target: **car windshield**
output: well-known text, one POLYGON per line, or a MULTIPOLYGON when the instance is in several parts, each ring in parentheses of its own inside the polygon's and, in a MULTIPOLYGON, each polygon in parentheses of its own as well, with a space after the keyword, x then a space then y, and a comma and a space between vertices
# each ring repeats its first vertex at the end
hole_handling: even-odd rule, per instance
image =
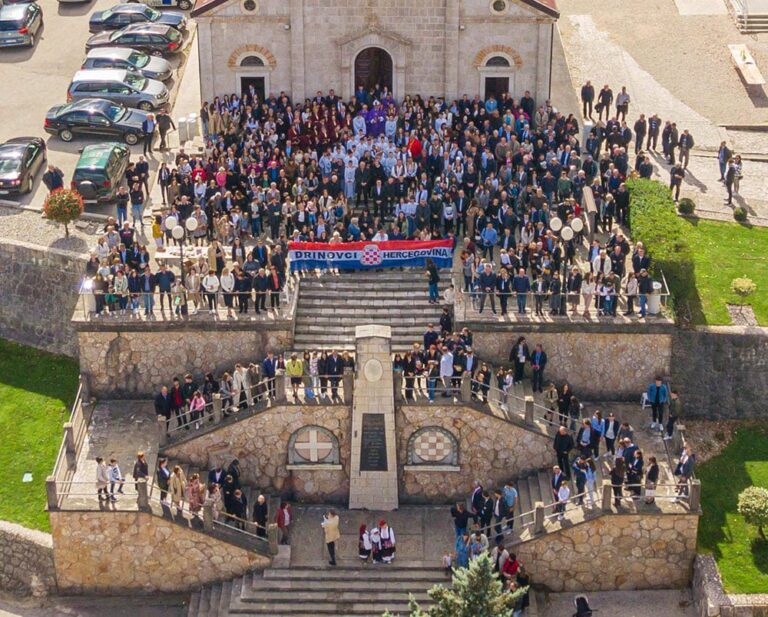
POLYGON ((143 53, 134 51, 129 56, 128 60, 129 64, 137 68, 143 68, 148 64, 149 60, 149 56, 143 53))
POLYGON ((127 74, 125 78, 126 83, 134 88, 139 91, 144 90, 147 84, 147 79, 140 76, 139 75, 127 74))
POLYGON ((118 121, 124 117, 128 109, 120 105, 110 105, 106 110, 106 116, 113 122, 118 121))
POLYGON ((5 32, 15 31, 22 28, 24 24, 20 21, 0 21, 0 31, 5 32))
POLYGON ((181 33, 177 30, 174 28, 169 28, 167 33, 166 36, 170 41, 174 42, 178 41, 181 37, 181 33))
POLYGON ((0 175, 3 175, 16 172, 21 168, 21 158, 15 153, 0 153, 0 175))
POLYGON ((104 180, 104 171, 97 169, 84 169, 76 169, 73 175, 73 181, 77 183, 78 182, 89 181, 93 183, 102 183, 104 180))
POLYGON ((102 12, 102 20, 105 21, 111 17, 114 13, 113 9, 108 9, 102 12))
POLYGON ((160 18, 161 14, 161 13, 153 9, 149 8, 148 8, 144 11, 144 15, 151 21, 156 21, 160 18))

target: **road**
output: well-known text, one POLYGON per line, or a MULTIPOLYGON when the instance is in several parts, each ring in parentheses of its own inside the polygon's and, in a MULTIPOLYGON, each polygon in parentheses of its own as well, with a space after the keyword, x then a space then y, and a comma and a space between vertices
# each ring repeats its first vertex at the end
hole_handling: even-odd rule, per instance
MULTIPOLYGON (((67 143, 44 132, 43 124, 46 111, 52 106, 66 101, 66 92, 72 77, 80 67, 85 55, 85 43, 89 37, 88 20, 92 12, 105 9, 115 4, 115 0, 92 0, 77 4, 71 3, 60 4, 55 0, 38 0, 44 15, 45 25, 34 48, 12 48, 0 49, 0 82, 6 85, 4 96, 0 97, 0 142, 15 137, 28 135, 45 137, 48 147, 48 160, 63 170, 66 184, 70 181, 80 150, 93 140, 80 139, 67 143)), ((32 193, 13 199, 21 204, 41 209, 46 193, 39 174, 32 193)), ((168 59, 177 67, 183 58, 182 53, 168 59)), ((141 146, 134 146, 132 160, 136 160, 141 153, 141 146)), ((170 90, 175 85, 173 80, 167 83, 170 90)))

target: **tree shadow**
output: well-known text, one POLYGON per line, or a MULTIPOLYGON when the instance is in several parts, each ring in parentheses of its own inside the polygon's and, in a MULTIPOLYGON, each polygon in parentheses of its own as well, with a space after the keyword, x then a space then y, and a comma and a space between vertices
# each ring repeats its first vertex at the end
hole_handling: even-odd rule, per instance
POLYGON ((56 248, 76 252, 83 253, 88 250, 88 244, 84 239, 78 236, 70 236, 68 237, 63 236, 53 241, 50 245, 51 248, 56 248))
POLYGON ((754 539, 751 544, 751 550, 755 566, 762 573, 768 574, 768 540, 759 537, 754 539))

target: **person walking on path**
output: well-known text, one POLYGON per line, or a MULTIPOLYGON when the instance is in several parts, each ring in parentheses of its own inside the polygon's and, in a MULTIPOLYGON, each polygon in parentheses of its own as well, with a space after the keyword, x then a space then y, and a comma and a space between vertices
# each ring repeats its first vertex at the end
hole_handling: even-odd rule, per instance
POLYGON ((157 114, 156 121, 160 137, 159 150, 163 151, 167 149, 166 136, 170 130, 176 130, 176 126, 168 112, 167 109, 163 108, 157 114))
POLYGON ((737 170, 733 159, 728 159, 726 166, 727 168, 725 174, 724 181, 727 192, 726 205, 732 205, 734 183, 736 179, 737 170))
POLYGON ((437 267, 431 259, 426 259, 426 276, 428 280, 429 298, 429 304, 439 304, 439 296, 438 285, 440 278, 437 267))
POLYGON ((96 460, 97 467, 96 472, 96 481, 97 493, 99 501, 109 501, 109 496, 108 492, 109 472, 107 466, 102 457, 97 457, 96 460))
POLYGON ((669 391, 667 385, 663 383, 661 376, 656 376, 654 382, 649 385, 647 392, 647 399, 651 406, 652 410, 652 421, 649 428, 663 430, 663 425, 664 407, 667 403, 669 398, 669 391))
POLYGON ((48 165, 47 171, 43 174, 42 181, 50 193, 63 188, 64 184, 63 180, 64 174, 60 168, 53 165, 48 165))
POLYGON ((333 566, 337 566, 335 548, 336 550, 336 542, 341 538, 339 527, 339 518, 335 510, 330 510, 323 516, 322 526, 324 533, 324 537, 327 549, 330 557, 329 564, 333 566))
POLYGON ((589 80, 581 87, 581 98, 583 109, 583 118, 593 120, 593 104, 595 96, 595 92, 594 87, 589 80))
POLYGON ((294 520, 292 508, 288 502, 282 501, 280 504, 275 520, 279 531, 279 543, 285 545, 290 545, 290 530, 294 520))
POLYGON ((150 113, 146 115, 146 119, 142 123, 142 130, 144 133, 143 150, 143 154, 146 155, 153 152, 152 145, 155 131, 157 126, 154 114, 150 113))

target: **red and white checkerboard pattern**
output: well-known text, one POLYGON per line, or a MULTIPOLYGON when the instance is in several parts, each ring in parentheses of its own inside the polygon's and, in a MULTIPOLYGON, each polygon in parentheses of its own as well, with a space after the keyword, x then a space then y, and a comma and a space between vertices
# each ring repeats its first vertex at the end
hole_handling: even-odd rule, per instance
POLYGON ((363 250, 360 261, 364 265, 373 266, 381 264, 383 261, 383 254, 377 245, 366 245, 363 250))
POLYGON ((424 462, 441 462, 451 455, 453 447, 445 435, 437 432, 427 431, 418 436, 413 443, 413 453, 424 462))

